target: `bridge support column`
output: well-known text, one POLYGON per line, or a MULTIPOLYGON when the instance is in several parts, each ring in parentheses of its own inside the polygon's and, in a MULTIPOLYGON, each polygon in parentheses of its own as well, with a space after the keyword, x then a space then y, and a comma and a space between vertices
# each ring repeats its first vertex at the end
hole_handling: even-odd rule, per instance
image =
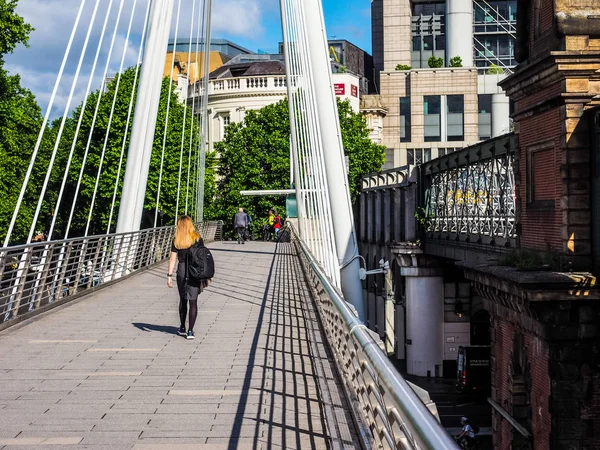
POLYGON ((401 273, 406 279, 406 366, 408 375, 423 376, 442 376, 443 354, 444 308, 444 289, 442 269, 438 267, 437 261, 423 254, 421 248, 412 244, 397 245, 392 249, 401 268, 401 273))
POLYGON ((492 95, 492 138, 497 137, 510 132, 510 121, 509 117, 510 113, 509 97, 503 92, 495 94, 492 95))
POLYGON ((167 49, 173 8, 173 0, 153 0, 151 11, 147 41, 145 47, 130 142, 117 224, 117 233, 132 232, 140 229, 155 132, 162 84, 165 54, 167 49))
POLYGON ((307 31, 306 35, 313 78, 317 106, 321 138, 323 144, 327 186, 329 194, 337 254, 340 262, 340 271, 341 287, 345 300, 354 306, 361 321, 365 321, 365 308, 359 274, 360 266, 357 241, 354 226, 354 221, 349 189, 335 94, 332 79, 330 61, 321 0, 303 0, 303 10, 307 31))

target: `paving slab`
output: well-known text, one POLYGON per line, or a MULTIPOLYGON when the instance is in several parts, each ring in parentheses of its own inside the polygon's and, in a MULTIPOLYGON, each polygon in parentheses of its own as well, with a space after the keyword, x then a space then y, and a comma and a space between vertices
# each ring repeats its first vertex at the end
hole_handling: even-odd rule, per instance
POLYGON ((196 326, 196 339, 189 341, 177 335, 179 325, 177 292, 167 288, 165 263, 89 295, 81 301, 53 311, 0 334, 0 449, 52 448, 121 449, 261 449, 284 448, 320 449, 339 448, 359 448, 351 419, 344 405, 344 398, 323 344, 325 339, 293 245, 257 242, 240 245, 232 241, 211 244, 218 274, 198 300, 199 314, 196 326))

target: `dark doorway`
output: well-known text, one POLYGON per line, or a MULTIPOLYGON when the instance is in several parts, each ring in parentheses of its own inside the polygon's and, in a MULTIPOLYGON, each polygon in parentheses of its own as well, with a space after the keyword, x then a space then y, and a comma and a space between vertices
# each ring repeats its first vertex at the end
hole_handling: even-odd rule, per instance
POLYGON ((490 316, 487 310, 480 310, 474 314, 471 318, 470 336, 470 340, 471 346, 480 345, 491 345, 490 332, 490 316))

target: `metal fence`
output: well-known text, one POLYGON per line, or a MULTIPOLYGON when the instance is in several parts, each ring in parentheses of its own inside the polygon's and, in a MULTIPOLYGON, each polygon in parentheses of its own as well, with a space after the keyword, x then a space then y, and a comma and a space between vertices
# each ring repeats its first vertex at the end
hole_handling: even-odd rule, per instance
POLYGON ((426 238, 515 247, 516 241, 514 158, 517 138, 511 133, 435 159, 422 165, 420 180, 423 190, 423 204, 424 209, 421 213, 421 221, 427 233, 426 238))
POLYGON ((291 225, 293 239, 309 282, 315 296, 319 312, 329 343, 349 396, 356 406, 355 411, 359 420, 370 429, 367 448, 388 449, 458 449, 455 443, 419 397, 391 364, 366 326, 360 322, 352 310, 329 280, 306 246, 298 237, 291 225))
MULTIPOLYGON (((68 299, 101 285, 111 282, 166 259, 169 255, 175 232, 175 226, 142 230, 138 232, 97 236, 58 241, 34 243, 0 249, 0 329, 19 319, 29 317, 31 313, 68 299)), ((205 242, 211 242, 222 237, 223 222, 207 222, 196 225, 205 242)))

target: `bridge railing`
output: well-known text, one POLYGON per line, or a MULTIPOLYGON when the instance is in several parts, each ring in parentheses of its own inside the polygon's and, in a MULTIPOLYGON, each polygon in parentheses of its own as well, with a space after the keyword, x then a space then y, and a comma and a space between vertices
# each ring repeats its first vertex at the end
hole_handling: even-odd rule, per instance
MULTIPOLYGON (((175 226, 142 230, 138 232, 96 236, 57 241, 34 243, 0 249, 0 329, 31 316, 34 312, 46 309, 69 300, 101 285, 110 283, 163 260, 169 256, 172 242, 175 232, 175 226)), ((211 242, 222 237, 222 222, 207 222, 197 226, 205 242, 211 242)))
POLYGON ((294 227, 290 226, 293 239, 302 263, 303 268, 314 294, 321 319, 339 371, 345 384, 346 390, 355 407, 354 412, 360 422, 368 427, 370 436, 364 436, 368 448, 416 449, 454 449, 458 447, 418 396, 392 365, 369 330, 356 316, 353 310, 344 300, 341 294, 332 284, 305 244, 299 239, 294 227))
POLYGON ((422 209, 418 211, 420 221, 426 232, 426 240, 440 240, 511 247, 515 247, 517 238, 515 214, 515 194, 514 161, 516 138, 514 134, 509 134, 474 145, 425 163, 421 165, 420 181, 422 192, 422 209))

